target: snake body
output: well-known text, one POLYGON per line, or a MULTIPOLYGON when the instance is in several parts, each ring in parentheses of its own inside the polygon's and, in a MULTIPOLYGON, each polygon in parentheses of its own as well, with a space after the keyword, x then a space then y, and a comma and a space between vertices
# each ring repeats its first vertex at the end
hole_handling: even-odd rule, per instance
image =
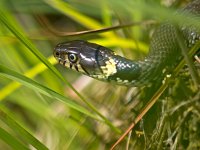
MULTIPOLYGON (((125 58, 115 54, 112 50, 97 44, 79 40, 72 41, 61 43, 56 46, 54 50, 54 55, 60 63, 67 67, 75 70, 94 78, 105 81, 111 82, 115 82, 118 84, 132 86, 138 86, 146 84, 155 81, 158 77, 162 75, 164 70, 168 67, 174 66, 177 60, 181 55, 181 50, 177 40, 177 26, 167 21, 159 26, 155 31, 151 39, 150 43, 150 47, 148 56, 143 60, 136 61, 125 58)), ((184 41, 188 48, 194 45, 200 38, 199 30, 192 25, 178 25, 178 29, 181 31, 184 41)), ((200 20, 200 0, 195 0, 187 5, 186 7, 176 13, 188 14, 192 14, 195 18, 200 20)))

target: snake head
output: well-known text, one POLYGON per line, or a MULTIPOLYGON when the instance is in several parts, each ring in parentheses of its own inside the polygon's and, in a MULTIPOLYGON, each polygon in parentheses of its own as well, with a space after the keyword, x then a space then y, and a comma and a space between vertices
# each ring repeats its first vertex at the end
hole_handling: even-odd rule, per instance
POLYGON ((55 58, 57 59, 59 63, 69 68, 73 68, 77 71, 79 71, 79 69, 80 55, 81 47, 79 46, 83 43, 80 41, 74 41, 70 42, 60 43, 54 48, 54 53, 53 53, 55 58))
POLYGON ((114 54, 113 51, 109 50, 102 46, 92 43, 90 43, 86 41, 74 40, 76 41, 71 41, 58 44, 54 49, 54 56, 58 61, 61 64, 67 67, 87 75, 95 78, 104 80, 105 79, 112 73, 112 64, 110 64, 109 57, 110 56, 114 54), (109 71, 105 72, 107 68, 109 71))

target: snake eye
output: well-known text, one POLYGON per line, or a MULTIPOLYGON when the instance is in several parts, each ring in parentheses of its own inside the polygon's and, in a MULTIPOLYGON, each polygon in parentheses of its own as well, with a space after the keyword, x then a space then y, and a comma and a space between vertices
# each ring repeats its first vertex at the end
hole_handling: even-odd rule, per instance
POLYGON ((68 55, 68 58, 70 62, 75 63, 76 62, 78 58, 77 58, 76 54, 71 53, 71 54, 68 55))

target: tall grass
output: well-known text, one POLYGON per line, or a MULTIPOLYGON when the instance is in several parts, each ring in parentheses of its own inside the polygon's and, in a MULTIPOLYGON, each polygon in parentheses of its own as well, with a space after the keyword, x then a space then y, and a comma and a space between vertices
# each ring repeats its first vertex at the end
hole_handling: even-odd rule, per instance
MULTIPOLYGON (((94 80, 67 69, 57 64, 56 60, 52 57, 53 48, 57 43, 69 40, 78 39, 83 39, 110 47, 118 53, 126 56, 132 59, 142 59, 148 52, 148 47, 151 36, 158 24, 164 20, 169 19, 176 22, 181 21, 187 17, 182 15, 175 17, 173 15, 175 10, 182 5, 185 5, 184 1, 175 3, 168 9, 164 4, 160 5, 161 1, 145 2, 144 0, 106 1, 97 1, 87 0, 83 1, 75 0, 64 1, 60 0, 36 0, 32 1, 18 0, 2 0, 0 3, 0 37, 1 41, 0 48, 0 99, 1 103, 0 108, 0 149, 49 149, 53 150, 62 149, 109 149, 112 145, 132 122, 160 87, 161 86, 156 84, 152 87, 132 88, 119 86, 94 80), (141 23, 141 24, 119 30, 111 30, 107 32, 95 32, 88 34, 72 36, 63 36, 59 33, 68 33, 89 30, 101 29, 121 24, 128 24, 133 22, 141 23), (144 23, 150 20, 155 22, 152 24, 144 23)), ((182 71, 182 74, 177 71, 176 78, 169 82, 165 91, 158 99, 156 103, 134 129, 129 139, 129 148, 140 149, 148 148, 155 149, 168 148, 191 149, 200 147, 199 142, 200 138, 199 129, 199 106, 200 94, 198 90, 198 83, 194 84, 189 72, 182 71)), ((127 145, 127 138, 119 145, 119 149, 124 149, 127 145)), ((192 22, 198 26, 200 24, 194 19, 188 16, 188 21, 192 22)))

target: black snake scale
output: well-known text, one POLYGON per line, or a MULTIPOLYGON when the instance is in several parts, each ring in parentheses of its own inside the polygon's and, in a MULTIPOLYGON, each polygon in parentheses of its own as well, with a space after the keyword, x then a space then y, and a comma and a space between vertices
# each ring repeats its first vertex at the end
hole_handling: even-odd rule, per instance
MULTIPOLYGON (((107 48, 94 43, 90 43, 86 41, 79 41, 77 40, 58 44, 55 48, 54 53, 55 58, 57 58, 60 63, 67 67, 83 73, 89 76, 97 79, 111 82, 115 82, 118 84, 132 86, 138 86, 146 84, 152 82, 160 76, 162 76, 163 72, 166 67, 172 67, 176 61, 181 55, 181 51, 180 46, 177 41, 177 26, 169 22, 167 22, 160 25, 155 31, 151 39, 150 43, 150 47, 148 56, 143 60, 136 61, 127 59, 116 54, 111 50, 107 48)), ((182 34, 188 48, 194 45, 200 38, 199 32, 194 26, 190 25, 185 26, 180 24, 178 27, 182 34)), ((195 0, 187 5, 186 7, 176 13, 187 14, 191 14, 200 21, 200 0, 195 0)))

